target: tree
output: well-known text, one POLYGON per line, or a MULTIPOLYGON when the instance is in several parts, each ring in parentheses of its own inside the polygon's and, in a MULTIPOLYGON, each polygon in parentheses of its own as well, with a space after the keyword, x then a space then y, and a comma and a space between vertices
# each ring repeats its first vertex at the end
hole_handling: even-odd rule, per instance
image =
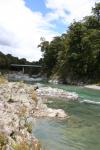
POLYGON ((93 10, 92 11, 95 16, 98 20, 99 22, 100 20, 100 1, 99 3, 95 3, 95 7, 91 9, 93 10))
POLYGON ((69 29, 66 33, 54 38, 51 42, 49 42, 43 39, 42 40, 41 44, 40 45, 42 53, 43 51, 43 56, 42 61, 44 65, 45 71, 49 77, 51 75, 56 75, 65 82, 70 77, 71 81, 76 80, 89 81, 87 80, 94 81, 99 81, 100 79, 100 18, 100 3, 96 3, 94 8, 92 10, 93 14, 90 16, 86 16, 83 20, 78 22, 74 21, 69 27, 69 29))

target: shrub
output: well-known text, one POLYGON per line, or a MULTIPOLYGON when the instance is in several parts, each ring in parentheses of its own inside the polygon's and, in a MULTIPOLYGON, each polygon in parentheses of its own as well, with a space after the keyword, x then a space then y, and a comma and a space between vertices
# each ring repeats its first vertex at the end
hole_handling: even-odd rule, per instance
POLYGON ((32 94, 32 100, 36 102, 37 102, 37 95, 35 91, 33 91, 32 94))
POLYGON ((7 143, 7 138, 4 133, 0 133, 0 150, 2 150, 2 149, 7 143))
POLYGON ((26 140, 23 140, 23 141, 18 144, 17 142, 17 144, 13 144, 12 147, 14 150, 31 150, 29 149, 34 150, 41 150, 41 146, 40 143, 36 142, 32 142, 30 145, 26 140))
POLYGON ((21 117, 25 117, 26 116, 27 108, 27 107, 23 105, 23 107, 22 105, 19 109, 18 116, 21 117))
POLYGON ((98 86, 100 86, 100 83, 95 84, 98 86))
POLYGON ((7 80, 1 75, 0 76, 0 84, 4 84, 7 80))
POLYGON ((18 144, 17 142, 17 144, 13 144, 12 147, 14 150, 30 150, 30 146, 24 139, 23 141, 18 144))
POLYGON ((28 132, 31 133, 32 133, 32 123, 26 123, 25 126, 26 127, 28 132))

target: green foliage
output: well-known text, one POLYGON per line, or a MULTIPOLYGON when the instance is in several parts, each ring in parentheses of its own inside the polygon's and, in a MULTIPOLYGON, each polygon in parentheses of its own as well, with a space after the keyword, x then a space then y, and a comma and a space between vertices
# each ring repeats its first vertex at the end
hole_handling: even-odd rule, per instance
POLYGON ((14 150, 30 150, 30 145, 28 143, 28 141, 27 143, 24 139, 21 143, 17 144, 13 144, 12 146, 14 150))
POLYGON ((0 75, 0 84, 3 84, 7 82, 7 81, 4 76, 0 75))
POLYGON ((95 16, 98 20, 99 22, 100 20, 100 2, 98 3, 96 3, 94 8, 92 8, 92 11, 95 16))
POLYGON ((26 123, 25 126, 26 127, 28 132, 31 133, 32 133, 32 123, 26 123))
POLYGON ((3 69, 8 69, 12 66, 9 65, 14 64, 28 64, 29 62, 25 59, 24 58, 20 59, 11 55, 12 54, 8 54, 6 55, 1 52, 0 53, 0 68, 3 69))
POLYGON ((12 146, 13 150, 41 150, 41 146, 39 142, 35 141, 33 141, 30 143, 24 139, 19 143, 13 144, 12 146))
MULTIPOLYGON (((10 70, 8 69, 15 71, 13 70, 18 71, 22 71, 22 68, 21 67, 17 68, 19 67, 11 67, 11 64, 21 64, 26 65, 24 64, 31 65, 41 65, 41 60, 38 62, 30 62, 28 61, 24 58, 19 59, 18 57, 15 57, 10 54, 8 54, 6 55, 1 52, 0 53, 0 71, 3 72, 10 70)), ((33 74, 39 74, 40 73, 40 69, 38 68, 33 69, 35 68, 25 68, 25 73, 29 73, 30 75, 33 74)))
POLYGON ((18 116, 21 118, 25 117, 27 112, 27 108, 24 104, 22 107, 21 105, 18 112, 18 116))
POLYGON ((96 3, 94 8, 92 8, 92 10, 93 14, 90 16, 86 16, 83 20, 78 22, 74 21, 69 27, 68 32, 58 37, 56 37, 50 42, 46 41, 42 37, 42 41, 40 45, 41 48, 42 53, 43 51, 43 61, 42 59, 44 71, 49 76, 53 75, 55 74, 59 76, 59 78, 66 82, 69 77, 72 82, 72 80, 91 81, 99 81, 100 79, 100 3, 96 3))
POLYGON ((0 133, 0 149, 2 149, 7 143, 7 139, 4 133, 0 133))

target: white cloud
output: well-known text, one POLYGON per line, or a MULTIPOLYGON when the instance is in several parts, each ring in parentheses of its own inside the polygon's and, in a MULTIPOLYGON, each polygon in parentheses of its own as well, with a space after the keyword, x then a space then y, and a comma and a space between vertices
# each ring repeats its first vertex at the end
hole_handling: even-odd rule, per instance
POLYGON ((25 4, 24 0, 0 0, 0 50, 4 52, 5 53, 11 53, 16 56, 28 58, 26 59, 31 60, 38 60, 41 56, 41 54, 40 49, 37 48, 37 44, 38 45, 40 41, 40 37, 44 37, 48 39, 49 41, 53 36, 58 35, 52 29, 53 26, 46 20, 44 20, 44 18, 40 12, 33 12, 28 8, 25 5, 25 4))
POLYGON ((67 23, 71 23, 75 18, 76 22, 77 20, 81 20, 83 17, 91 14, 91 8, 94 6, 95 2, 99 2, 99 0, 46 0, 46 4, 47 8, 51 9, 52 11, 52 13, 48 14, 46 15, 48 15, 50 20, 61 19, 59 20, 63 19, 62 20, 65 24, 67 23))
POLYGON ((80 19, 85 16, 90 14, 91 10, 91 8, 97 0, 45 0, 46 7, 51 9, 51 11, 43 16, 43 14, 39 12, 33 12, 28 8, 26 6, 24 0, 0 0, 0 50, 4 52, 5 53, 10 53, 21 58, 22 57, 24 57, 31 61, 32 60, 37 60, 41 57, 41 53, 39 48, 37 48, 37 46, 40 42, 40 37, 44 37, 48 40, 52 39, 52 37, 53 37, 59 34, 60 33, 54 32, 54 30, 56 23, 52 25, 52 21, 56 21, 57 20, 61 21, 66 24, 70 23, 73 19, 79 20, 80 19), (65 13, 70 11, 70 14, 65 13))

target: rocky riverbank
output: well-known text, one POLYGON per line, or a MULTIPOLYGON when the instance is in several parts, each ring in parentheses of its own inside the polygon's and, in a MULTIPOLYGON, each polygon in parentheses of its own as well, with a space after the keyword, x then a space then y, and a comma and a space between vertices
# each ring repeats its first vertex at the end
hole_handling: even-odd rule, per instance
POLYGON ((43 93, 44 89, 43 89, 39 91, 39 89, 36 91, 34 86, 25 84, 22 82, 7 82, 7 81, 0 84, 0 150, 40 150, 41 148, 39 141, 32 135, 32 129, 33 121, 34 123, 36 117, 50 117, 67 118, 68 116, 63 110, 59 109, 58 110, 49 108, 42 102, 45 101, 43 97, 42 98, 40 93, 44 94, 43 93))
POLYGON ((32 137, 32 121, 30 121, 30 117, 32 116, 32 112, 35 107, 36 103, 36 97, 34 92, 34 98, 32 99, 31 95, 34 91, 34 88, 30 86, 28 86, 22 83, 11 83, 7 82, 5 83, 0 85, 0 150, 31 150, 29 149, 36 150, 41 150, 39 142, 33 135, 32 137))
POLYGON ((100 90, 100 85, 87 85, 84 87, 97 90, 100 90))

